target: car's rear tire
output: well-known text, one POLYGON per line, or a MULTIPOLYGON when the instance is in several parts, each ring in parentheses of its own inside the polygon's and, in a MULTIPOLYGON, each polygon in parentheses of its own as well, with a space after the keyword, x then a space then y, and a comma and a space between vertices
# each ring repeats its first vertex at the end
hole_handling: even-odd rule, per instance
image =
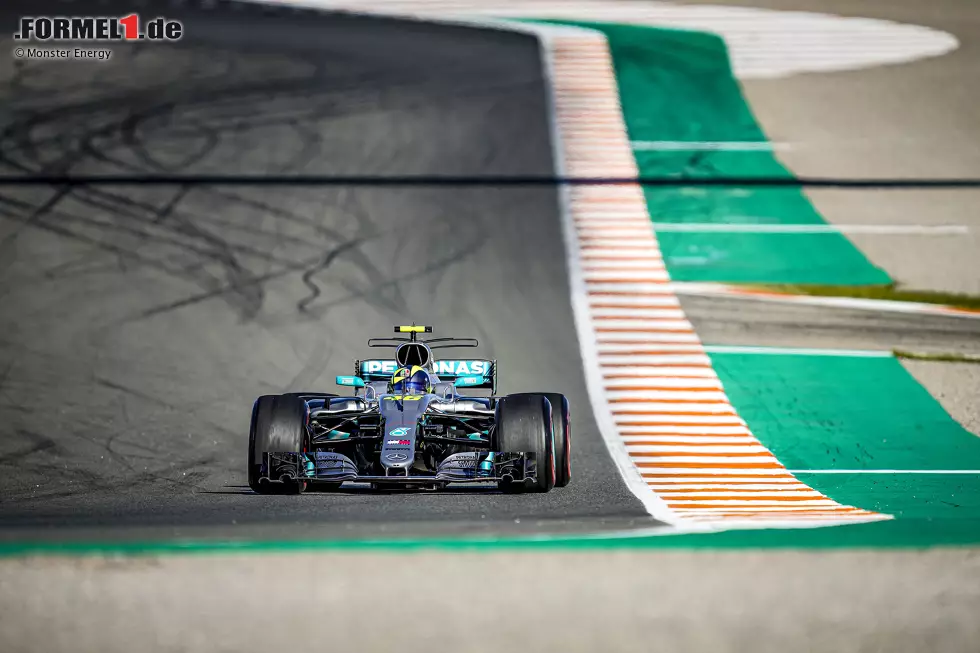
POLYGON ((493 448, 500 452, 524 452, 536 454, 536 483, 529 487, 518 480, 510 483, 500 481, 499 486, 501 490, 511 492, 547 492, 554 486, 556 473, 554 450, 554 437, 552 426, 551 405, 546 396, 539 394, 518 394, 504 397, 497 401, 493 448))
POLYGON ((250 489, 261 494, 297 494, 305 491, 306 483, 301 481, 278 483, 272 483, 260 480, 263 455, 269 452, 302 452, 306 450, 308 442, 307 421, 307 405, 302 399, 294 395, 267 395, 259 397, 253 407, 249 439, 248 470, 248 482, 250 489))

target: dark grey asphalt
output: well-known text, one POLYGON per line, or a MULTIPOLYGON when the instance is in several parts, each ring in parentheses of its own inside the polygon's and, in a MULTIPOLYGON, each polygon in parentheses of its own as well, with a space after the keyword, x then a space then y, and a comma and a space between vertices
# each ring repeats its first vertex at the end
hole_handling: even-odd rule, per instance
POLYGON ((739 298, 681 296, 682 305, 704 343, 718 345, 749 345, 891 350, 898 349, 916 352, 980 355, 980 320, 976 319, 798 305, 739 298))
MULTIPOLYGON (((555 191, 547 188, 188 188, 3 188, 0 197, 0 538, 265 537, 328 537, 586 529, 651 524, 612 466, 590 414, 571 312, 555 191), (574 476, 571 486, 545 495, 515 497, 468 492, 395 495, 348 494, 261 498, 247 491, 243 470, 249 413, 255 395, 291 390, 331 390, 333 375, 350 371, 353 359, 367 355, 365 340, 411 320, 435 325, 437 334, 479 337, 485 355, 499 360, 503 391, 551 389, 568 394, 574 411, 574 476)), ((184 20, 186 37, 178 44, 114 45, 109 63, 16 62, 0 56, 0 173, 126 173, 552 174, 546 100, 536 40, 511 33, 254 7, 175 10, 164 3, 139 10, 184 20)), ((64 13, 64 3, 4 2, 5 26, 18 14, 64 13)), ((108 3, 99 13, 126 13, 132 5, 108 3)), ((12 51, 15 42, 5 36, 0 52, 12 51)))

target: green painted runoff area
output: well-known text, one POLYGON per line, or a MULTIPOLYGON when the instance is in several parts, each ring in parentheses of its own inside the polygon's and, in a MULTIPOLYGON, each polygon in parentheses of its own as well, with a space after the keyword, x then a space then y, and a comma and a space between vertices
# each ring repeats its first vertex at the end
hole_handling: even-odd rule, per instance
POLYGON ((960 426, 904 368, 897 359, 838 356, 711 354, 712 362, 734 406, 760 440, 790 469, 799 472, 797 477, 838 502, 893 515, 894 521, 865 525, 796 532, 801 544, 834 536, 854 544, 906 544, 980 542, 980 474, 895 473, 891 474, 844 473, 840 474, 805 473, 800 470, 904 470, 935 471, 980 470, 980 438, 960 426))
MULTIPOLYGON (((561 21, 566 24, 598 30, 608 36, 629 136, 632 142, 767 142, 766 136, 753 115, 732 72, 725 43, 718 35, 638 26, 561 21)), ((891 283, 887 273, 873 265, 848 239, 839 233, 799 234, 685 232, 665 231, 657 234, 671 278, 680 281, 854 285, 891 283)), ((683 187, 648 187, 644 193, 654 222, 740 224, 827 224, 799 188, 683 187)), ((779 163, 771 151, 655 151, 634 149, 641 176, 689 178, 750 177, 793 178, 792 173, 779 163)))

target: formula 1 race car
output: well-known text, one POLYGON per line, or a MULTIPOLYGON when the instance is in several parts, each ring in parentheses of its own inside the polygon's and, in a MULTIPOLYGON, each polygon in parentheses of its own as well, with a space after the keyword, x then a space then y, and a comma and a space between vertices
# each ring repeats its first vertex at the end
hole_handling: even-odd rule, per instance
POLYGON ((409 488, 437 489, 452 483, 493 483, 504 492, 545 492, 570 483, 570 429, 568 400, 560 393, 522 393, 496 397, 497 367, 494 360, 433 360, 432 349, 479 346, 474 338, 419 338, 419 334, 432 333, 432 326, 395 326, 395 332, 409 336, 368 340, 369 347, 395 347, 394 360, 356 360, 354 376, 336 376, 336 384, 353 388, 353 396, 306 392, 258 397, 253 407, 249 439, 248 484, 257 493, 299 494, 307 488, 324 490, 337 489, 345 482, 369 483, 376 489, 409 488), (460 395, 460 390, 490 390, 490 396, 460 395))

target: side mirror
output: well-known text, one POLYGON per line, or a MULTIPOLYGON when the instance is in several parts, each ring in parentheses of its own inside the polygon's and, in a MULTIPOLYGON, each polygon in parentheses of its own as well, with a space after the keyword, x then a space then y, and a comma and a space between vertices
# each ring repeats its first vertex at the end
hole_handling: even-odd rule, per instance
POLYGON ((478 386, 482 385, 486 382, 484 377, 481 375, 460 375, 454 380, 454 384, 458 387, 463 387, 478 386))
POLYGON ((365 387, 365 382, 359 376, 342 376, 338 375, 336 378, 336 385, 345 386, 359 388, 365 387))

